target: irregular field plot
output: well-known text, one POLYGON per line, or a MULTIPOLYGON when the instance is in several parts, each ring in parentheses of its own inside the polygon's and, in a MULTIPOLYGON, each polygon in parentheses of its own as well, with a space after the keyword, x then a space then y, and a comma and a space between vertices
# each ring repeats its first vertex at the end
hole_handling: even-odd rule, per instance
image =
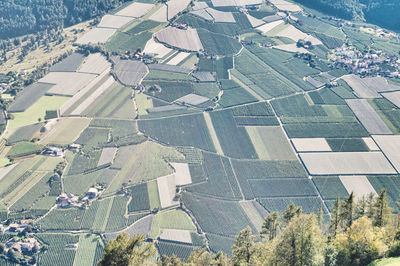
POLYGON ((12 146, 12 147, 8 154, 8 157, 13 158, 20 157, 28 155, 34 154, 41 151, 43 147, 44 146, 35 143, 22 141, 24 142, 19 142, 12 146))
POLYGON ((327 151, 331 151, 331 148, 325 138, 295 138, 291 140, 295 148, 298 152, 310 152, 327 151))
POLYGON ((382 151, 387 157, 396 169, 398 171, 400 171, 400 153, 399 155, 400 147, 400 136, 381 136, 375 135, 377 136, 373 136, 373 138, 381 149, 382 151))
POLYGON ((112 166, 113 169, 120 169, 120 170, 110 186, 104 193, 107 194, 117 192, 121 187, 123 183, 134 184, 143 181, 151 180, 161 176, 172 174, 173 171, 166 161, 166 159, 183 159, 183 155, 182 155, 172 148, 162 146, 153 142, 146 142, 133 146, 125 146, 120 148, 117 153, 112 166))
POLYGON ((39 119, 44 121, 46 113, 46 110, 58 110, 67 100, 68 102, 69 97, 59 96, 43 96, 31 106, 22 113, 14 113, 14 119, 9 120, 8 129, 10 129, 36 123, 39 119))
POLYGON ((146 44, 152 37, 152 33, 148 31, 144 31, 138 34, 134 35, 133 35, 123 32, 118 32, 113 36, 110 39, 105 45, 105 46, 110 52, 117 53, 124 53, 127 51, 133 52, 133 53, 138 49, 139 49, 143 50, 146 44))
POLYGON ((148 187, 147 183, 143 183, 129 188, 132 197, 131 200, 128 205, 128 212, 143 211, 150 210, 150 204, 148 191, 148 187))
POLYGON ((317 196, 317 193, 310 180, 306 178, 299 179, 295 178, 290 178, 280 179, 276 178, 274 179, 257 179, 249 180, 250 185, 254 195, 256 198, 263 197, 267 198, 272 197, 292 197, 313 196, 317 196))
POLYGON ((348 195, 347 191, 340 179, 336 176, 323 176, 319 177, 313 177, 313 181, 324 200, 333 200, 337 198, 338 196, 342 198, 348 195))
POLYGON ((43 124, 42 123, 39 123, 35 124, 22 127, 19 128, 14 131, 11 136, 7 138, 7 142, 8 144, 12 144, 21 141, 30 141, 35 134, 42 128, 43 124))
POLYGON ((52 66, 50 69, 51 72, 75 72, 81 64, 84 59, 84 55, 79 53, 72 53, 72 54, 66 57, 66 58, 52 66))
POLYGON ((38 81, 42 82, 56 84, 48 90, 49 94, 72 96, 80 90, 96 77, 96 75, 83 73, 67 72, 51 72, 47 75, 38 81))
POLYGON ((246 127, 247 133, 248 133, 259 158, 263 160, 296 160, 296 157, 281 127, 246 127))
POLYGON ((200 39, 206 53, 210 55, 233 55, 238 53, 243 46, 235 39, 221 34, 217 34, 212 32, 207 31, 203 29, 198 29, 198 35, 200 39))
POLYGON ((76 254, 74 264, 77 265, 89 265, 97 263, 95 256, 96 254, 96 249, 99 244, 100 239, 97 235, 91 234, 82 234, 79 238, 78 248, 76 254))
POLYGON ((207 182, 202 182, 193 186, 187 187, 186 190, 188 191, 220 198, 231 199, 240 199, 241 196, 240 189, 236 180, 234 172, 232 171, 232 167, 228 159, 214 154, 208 153, 203 153, 203 157, 204 161, 202 165, 202 169, 203 173, 207 179, 207 182))
POLYGON ((105 57, 99 53, 94 53, 96 54, 90 54, 84 61, 84 62, 79 69, 78 72, 100 74, 102 73, 110 67, 111 67, 111 63, 107 61, 105 57))
POLYGON ((160 239, 169 241, 186 243, 188 244, 192 244, 191 232, 186 230, 174 229, 163 229, 160 235, 160 239))
POLYGON ((171 46, 177 47, 184 50, 191 51, 199 51, 203 49, 203 46, 196 29, 192 29, 182 30, 172 27, 167 28, 162 30, 156 33, 155 36, 160 42, 165 43, 171 46))
POLYGON ((381 152, 338 152, 332 153, 326 152, 328 153, 301 153, 300 156, 311 175, 327 175, 334 174, 332 175, 347 174, 392 174, 396 172, 381 152))
POLYGON ((167 19, 170 20, 174 17, 180 12, 181 12, 186 9, 189 4, 192 1, 190 0, 170 0, 166 3, 167 7, 167 19))
POLYGON ((399 108, 400 108, 400 91, 398 91, 394 92, 382 93, 382 96, 389 100, 391 102, 399 108))
POLYGON ((290 139, 291 138, 305 138, 309 137, 314 138, 338 138, 343 137, 352 138, 365 137, 369 136, 368 133, 361 124, 357 123, 314 123, 304 122, 306 123, 290 124, 285 124, 284 127, 290 139))
POLYGON ((189 167, 187 163, 171 163, 172 166, 175 170, 175 175, 174 173, 175 178, 175 182, 177 186, 180 186, 190 184, 192 183, 192 179, 190 173, 189 167))
MULTIPOLYGON (((360 152, 371 151, 365 143, 363 139, 359 138, 328 138, 327 141, 333 152, 360 152)), ((373 149, 371 150, 379 151, 379 149, 373 149)))
POLYGON ((204 118, 203 114, 196 114, 194 115, 187 115, 178 117, 174 117, 162 119, 146 120, 139 120, 138 124, 139 126, 139 130, 150 137, 169 145, 178 146, 185 146, 194 147, 214 152, 216 152, 204 118))
POLYGON ((271 0, 269 1, 279 9, 285 11, 294 12, 298 12, 302 11, 302 8, 297 5, 287 1, 283 0, 271 0))
POLYGON ((90 123, 90 119, 86 118, 65 118, 60 120, 56 126, 41 140, 41 143, 48 144, 54 144, 65 145, 73 143, 77 139, 81 133, 90 123))
POLYGON ((381 98, 380 92, 384 92, 391 91, 400 89, 397 86, 389 84, 388 83, 385 78, 381 77, 375 77, 361 78, 355 75, 347 75, 342 77, 346 82, 354 91, 359 98, 381 98))
POLYGON ((348 99, 346 101, 349 106, 370 134, 392 134, 391 130, 388 127, 381 118, 365 99, 348 99))
POLYGON ((111 36, 115 34, 117 30, 116 29, 102 28, 94 28, 84 35, 79 39, 78 39, 76 43, 81 45, 88 44, 92 43, 93 44, 101 43, 102 44, 107 42, 111 36))
POLYGON ((321 206, 323 206, 323 203, 319 197, 295 197, 291 198, 264 198, 258 199, 258 200, 262 206, 266 208, 269 212, 277 211, 280 212, 284 212, 286 208, 289 204, 293 202, 296 206, 301 206, 302 208, 303 213, 317 213, 321 206))
POLYGON ((261 231, 264 220, 267 214, 266 210, 261 206, 260 206, 258 202, 254 201, 241 201, 239 203, 243 210, 246 214, 254 226, 258 231, 259 232, 261 231))
POLYGON ((255 230, 244 211, 240 206, 238 202, 218 200, 207 198, 199 197, 189 193, 183 193, 183 201, 188 209, 190 209, 193 214, 196 218, 199 224, 204 231, 208 233, 214 233, 220 235, 234 237, 242 230, 250 225, 255 232, 255 230))
POLYGON ((392 208, 394 208, 394 210, 398 210, 398 206, 397 206, 396 202, 398 202, 400 198, 400 177, 399 175, 395 175, 387 176, 389 175, 384 175, 382 176, 369 176, 367 177, 370 183, 374 188, 374 189, 377 193, 381 193, 382 189, 386 189, 387 193, 388 196, 390 200, 389 203, 392 208))
POLYGON ((85 96, 86 99, 81 102, 71 113, 71 115, 79 115, 85 111, 90 105, 106 91, 113 85, 115 85, 115 81, 113 77, 108 77, 93 93, 86 97, 85 96))
POLYGON ((166 47, 162 44, 157 42, 156 43, 152 37, 146 44, 143 50, 144 53, 147 54, 151 54, 155 55, 156 58, 162 58, 172 51, 172 49, 166 47))
POLYGON ((112 163, 113 160, 117 151, 117 148, 104 148, 102 151, 100 158, 98 162, 97 166, 99 166, 112 163))
POLYGON ((160 234, 163 229, 175 229, 186 230, 190 231, 195 232, 196 228, 191 219, 184 211, 175 209, 173 210, 169 210, 157 213, 154 217, 151 228, 150 237, 157 238, 160 234))
POLYGON ((195 250, 193 246, 189 245, 180 244, 176 243, 172 243, 168 241, 161 241, 163 240, 156 242, 156 246, 158 249, 158 253, 161 255, 172 256, 174 255, 183 260, 186 260, 194 250, 195 250))
POLYGON ((99 28, 110 28, 119 29, 130 22, 133 21, 133 18, 120 16, 110 15, 106 14, 108 15, 103 16, 100 23, 98 25, 99 28))
MULTIPOLYGON (((91 186, 101 183, 107 188, 117 174, 117 170, 106 169, 102 169, 97 171, 85 174, 81 174, 67 175, 64 182, 65 190, 66 192, 71 193, 82 196, 86 194, 91 186)), ((87 167, 96 167, 96 164, 87 167)))
POLYGON ((47 252, 40 253, 38 262, 43 265, 54 265, 56 264, 62 266, 66 266, 73 265, 75 257, 76 251, 75 249, 67 249, 66 246, 68 244, 73 244, 78 243, 79 239, 79 235, 65 234, 57 234, 43 233, 37 235, 42 241, 48 245, 48 249, 47 252))
POLYGON ((143 3, 137 2, 135 2, 130 5, 116 13, 116 15, 121 16, 135 17, 136 18, 144 16, 147 13, 155 6, 152 4, 143 3))
POLYGON ((159 195, 161 206, 162 208, 166 208, 174 205, 178 205, 179 203, 178 201, 174 200, 176 191, 176 188, 174 175, 167 175, 169 176, 165 176, 157 178, 157 183, 159 195))
POLYGON ((257 158, 257 154, 246 130, 242 127, 237 127, 231 111, 227 110, 228 111, 211 112, 210 114, 215 131, 216 132, 221 146, 224 152, 224 154, 235 158, 257 158))
POLYGON ((353 192, 354 194, 355 199, 358 200, 362 198, 363 197, 367 197, 371 193, 377 196, 376 192, 368 180, 366 176, 341 176, 339 177, 344 186, 349 194, 353 192))
POLYGON ((9 112, 22 112, 24 111, 32 105, 40 98, 45 95, 46 92, 53 86, 52 84, 40 83, 35 83, 23 89, 21 93, 19 93, 8 109, 9 112))
POLYGON ((148 71, 146 65, 139 61, 127 60, 121 60, 118 58, 113 58, 114 64, 115 62, 114 69, 115 73, 116 73, 119 80, 124 84, 128 86, 134 86, 136 85, 147 75, 148 71))

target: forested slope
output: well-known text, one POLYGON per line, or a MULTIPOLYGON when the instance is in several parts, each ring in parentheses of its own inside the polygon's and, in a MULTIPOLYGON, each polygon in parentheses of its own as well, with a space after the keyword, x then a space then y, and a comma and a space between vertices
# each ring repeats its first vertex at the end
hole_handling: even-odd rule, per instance
POLYGON ((400 1, 396 0, 293 0, 296 2, 325 13, 346 19, 354 19, 365 20, 369 23, 375 24, 393 30, 400 31, 400 17, 399 15, 400 1))
POLYGON ((59 28, 72 25, 92 18, 104 14, 109 10, 128 0, 45 0, 2 0, 0 3, 0 39, 5 39, 20 36, 31 33, 35 33, 40 31, 59 28))

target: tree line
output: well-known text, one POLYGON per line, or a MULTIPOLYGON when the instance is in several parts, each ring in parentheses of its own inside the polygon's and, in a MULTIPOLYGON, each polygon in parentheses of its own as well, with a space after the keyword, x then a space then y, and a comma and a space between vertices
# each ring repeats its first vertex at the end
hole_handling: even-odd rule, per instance
POLYGON ((337 198, 333 206, 330 218, 326 220, 322 205, 317 213, 303 214, 302 208, 291 203, 283 213, 271 212, 265 219, 260 234, 253 234, 249 226, 240 232, 232 248, 232 256, 230 257, 220 251, 216 255, 204 249, 194 251, 187 260, 183 261, 175 256, 163 256, 155 263, 156 250, 152 242, 145 242, 143 235, 137 235, 132 238, 126 233, 119 235, 115 240, 111 240, 105 247, 103 258, 99 262, 99 266, 120 265, 118 266, 143 265, 178 266, 195 265, 314 265, 336 266, 366 265, 379 258, 400 256, 400 214, 394 214, 393 209, 389 207, 386 190, 382 190, 378 196, 371 195, 356 201, 353 193, 341 200, 337 198))
POLYGON ((109 10, 119 6, 129 0, 39 0, 2 0, 0 3, 0 39, 7 39, 16 37, 45 31, 61 29, 66 26, 70 26, 106 14, 109 10))
POLYGON ((354 19, 374 24, 397 31, 400 31, 400 17, 398 14, 400 7, 400 1, 396 0, 293 0, 296 2, 302 4, 307 7, 341 18, 349 20, 354 19))

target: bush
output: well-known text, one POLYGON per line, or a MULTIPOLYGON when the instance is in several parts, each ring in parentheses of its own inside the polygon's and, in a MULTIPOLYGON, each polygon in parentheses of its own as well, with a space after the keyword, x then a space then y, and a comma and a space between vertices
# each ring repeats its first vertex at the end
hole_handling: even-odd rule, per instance
POLYGON ((388 252, 388 257, 399 257, 400 255, 400 242, 397 243, 391 247, 389 251, 388 252))

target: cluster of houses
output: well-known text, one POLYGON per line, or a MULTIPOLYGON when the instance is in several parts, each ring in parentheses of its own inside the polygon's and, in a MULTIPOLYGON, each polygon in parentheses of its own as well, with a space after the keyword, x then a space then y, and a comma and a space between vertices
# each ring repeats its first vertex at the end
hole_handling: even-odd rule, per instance
POLYGON ((33 224, 34 221, 31 219, 23 219, 18 223, 14 223, 10 224, 7 226, 0 224, 0 233, 4 233, 8 234, 17 233, 24 231, 26 227, 33 224))
POLYGON ((364 53, 357 50, 349 44, 346 44, 341 47, 335 49, 330 57, 330 61, 333 67, 337 68, 341 68, 343 67, 347 69, 349 73, 364 75, 378 75, 386 77, 399 77, 400 65, 400 60, 396 57, 392 56, 392 57, 387 56, 381 51, 377 51, 371 50, 368 52, 364 53))
POLYGON ((33 237, 29 234, 19 234, 23 232, 30 232, 32 230, 26 231, 28 226, 32 226, 35 220, 29 219, 24 219, 16 223, 12 223, 8 225, 4 225, 0 224, 0 234, 6 234, 10 235, 9 239, 4 243, 3 248, 1 252, 3 257, 5 256, 14 262, 16 257, 24 259, 29 264, 34 264, 37 262, 34 258, 36 254, 40 252, 41 248, 41 243, 37 239, 33 237), (16 237, 10 237, 14 235, 16 237))
POLYGON ((88 191, 85 196, 81 199, 77 196, 71 193, 63 193, 59 195, 56 201, 56 203, 59 207, 63 208, 76 207, 82 206, 82 204, 88 201, 92 200, 96 198, 100 195, 100 193, 98 189, 94 187, 93 187, 88 190, 88 191))
POLYGON ((6 250, 11 249, 23 255, 33 255, 40 251, 40 244, 38 240, 32 237, 21 239, 16 240, 13 238, 6 242, 5 246, 6 250))
POLYGON ((398 38, 398 36, 396 33, 388 31, 384 29, 380 28, 368 28, 360 27, 360 30, 363 30, 376 36, 377 37, 383 38, 385 39, 398 38))

